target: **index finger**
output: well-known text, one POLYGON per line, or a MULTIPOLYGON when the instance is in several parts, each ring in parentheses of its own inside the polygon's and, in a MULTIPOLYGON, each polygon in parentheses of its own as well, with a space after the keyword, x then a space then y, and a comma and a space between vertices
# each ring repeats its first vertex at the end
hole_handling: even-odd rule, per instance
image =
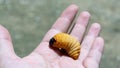
POLYGON ((74 17, 76 14, 78 10, 78 6, 74 5, 71 5, 64 11, 63 12, 60 17, 59 17, 55 23, 54 25, 53 23, 53 25, 49 31, 47 33, 43 39, 43 41, 47 41, 47 43, 50 39, 52 37, 56 34, 60 32, 67 32, 68 29, 71 23, 74 18, 74 17))
POLYGON ((69 27, 72 21, 72 20, 77 12, 78 11, 78 7, 76 5, 72 5, 68 7, 57 20, 55 23, 47 33, 40 44, 33 52, 43 55, 47 60, 52 61, 60 56, 55 52, 55 51, 50 48, 49 47, 49 41, 51 38, 52 37, 56 34, 60 32, 67 32, 67 30, 69 27))

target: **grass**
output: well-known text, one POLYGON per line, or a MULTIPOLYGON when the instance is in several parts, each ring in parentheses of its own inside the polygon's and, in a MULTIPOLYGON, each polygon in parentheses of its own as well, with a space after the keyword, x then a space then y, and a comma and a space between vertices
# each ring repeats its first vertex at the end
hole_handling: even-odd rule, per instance
POLYGON ((78 5, 80 9, 80 12, 86 10, 90 12, 91 14, 91 16, 90 23, 97 22, 98 22, 102 25, 102 29, 101 36, 103 36, 105 39, 105 43, 104 54, 102 58, 102 61, 100 65, 100 68, 118 68, 120 67, 119 62, 120 64, 120 56, 119 52, 120 46, 119 47, 120 41, 119 43, 120 37, 119 35, 120 31, 120 11, 119 6, 120 8, 120 1, 118 0, 78 0, 0 0, 0 24, 4 25, 10 32, 13 40, 14 48, 16 53, 21 57, 28 55, 40 42, 42 39, 44 35, 49 29, 63 10, 69 5, 73 3, 78 5))

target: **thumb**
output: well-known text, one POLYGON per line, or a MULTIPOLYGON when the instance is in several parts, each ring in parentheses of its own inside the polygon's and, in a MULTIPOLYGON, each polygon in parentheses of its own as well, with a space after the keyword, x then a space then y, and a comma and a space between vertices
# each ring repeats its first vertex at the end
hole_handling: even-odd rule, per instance
POLYGON ((0 57, 16 57, 16 55, 14 51, 11 38, 9 33, 7 29, 0 25, 0 57))

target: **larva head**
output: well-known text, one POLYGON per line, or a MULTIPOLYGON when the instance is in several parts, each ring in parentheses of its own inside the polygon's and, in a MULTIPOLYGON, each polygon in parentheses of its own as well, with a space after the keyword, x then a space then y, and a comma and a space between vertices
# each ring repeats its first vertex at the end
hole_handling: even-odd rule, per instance
POLYGON ((52 46, 53 46, 56 41, 54 38, 51 38, 49 42, 49 45, 52 46))
POLYGON ((58 46, 60 43, 62 39, 63 35, 63 33, 59 33, 57 34, 53 37, 50 39, 49 44, 52 48, 53 47, 59 48, 59 46, 58 46))

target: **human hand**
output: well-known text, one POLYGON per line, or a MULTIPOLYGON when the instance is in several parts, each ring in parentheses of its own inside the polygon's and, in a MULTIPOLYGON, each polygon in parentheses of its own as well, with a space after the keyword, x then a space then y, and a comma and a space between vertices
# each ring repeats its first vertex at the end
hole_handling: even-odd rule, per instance
POLYGON ((12 41, 9 32, 2 26, 0 26, 0 68, 99 68, 99 65, 103 49, 104 43, 104 42, 103 38, 98 36, 101 28, 99 24, 97 23, 93 23, 90 28, 86 36, 84 38, 83 36, 85 32, 88 23, 89 17, 90 19, 90 14, 86 11, 82 12, 79 16, 75 24, 75 25, 70 34, 79 40, 81 44, 81 50, 80 55, 78 59, 79 60, 75 60, 67 56, 63 55, 59 55, 60 52, 56 50, 49 48, 49 42, 50 38, 54 36, 56 34, 62 32, 67 32, 68 29, 71 23, 74 18, 74 17, 78 10, 78 8, 76 5, 72 5, 68 7, 57 20, 55 23, 47 33, 40 44, 38 46, 31 54, 23 58, 18 57, 15 53, 13 49, 12 41))

